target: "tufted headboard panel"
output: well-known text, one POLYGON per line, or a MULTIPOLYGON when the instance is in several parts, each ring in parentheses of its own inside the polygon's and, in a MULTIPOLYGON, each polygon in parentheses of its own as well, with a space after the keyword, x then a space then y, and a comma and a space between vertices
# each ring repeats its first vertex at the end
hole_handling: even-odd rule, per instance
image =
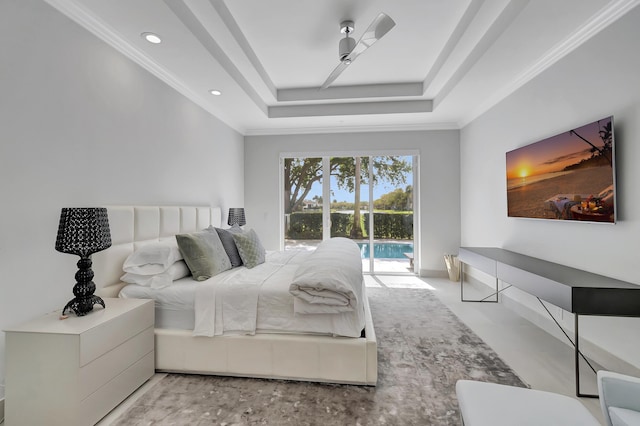
POLYGON ((105 297, 117 297, 118 293, 124 284, 119 279, 123 275, 122 266, 127 257, 136 249, 142 245, 173 238, 176 234, 200 231, 211 225, 220 228, 222 217, 220 207, 176 206, 107 206, 112 242, 112 246, 106 250, 96 253, 92 257, 95 276, 93 281, 96 285, 96 294, 105 297))

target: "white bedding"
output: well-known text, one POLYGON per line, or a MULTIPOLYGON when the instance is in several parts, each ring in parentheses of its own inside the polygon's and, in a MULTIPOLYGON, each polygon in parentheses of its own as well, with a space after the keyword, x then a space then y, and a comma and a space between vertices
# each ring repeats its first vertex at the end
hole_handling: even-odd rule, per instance
POLYGON ((127 285, 119 292, 119 297, 124 298, 155 299, 155 320, 156 328, 178 329, 187 330, 193 330, 194 326, 194 308, 195 292, 196 288, 200 283, 194 280, 190 276, 175 281, 170 286, 159 289, 155 289, 150 287, 132 284, 127 285))
MULTIPOLYGON (((289 286, 298 267, 307 260, 311 252, 303 251, 286 251, 282 252, 268 252, 266 262, 251 269, 240 267, 231 269, 202 282, 197 282, 189 277, 177 281, 172 285, 163 289, 154 289, 130 284, 121 290, 120 297, 153 298, 156 302, 158 316, 156 327, 175 328, 165 323, 164 319, 176 317, 177 310, 190 311, 194 312, 194 336, 211 336, 225 334, 284 333, 304 333, 359 337, 364 326, 364 307, 361 303, 356 310, 335 314, 294 314, 294 298, 289 292, 289 286), (248 308, 256 314, 248 314, 238 308, 248 308)), ((182 318, 179 328, 186 328, 182 318)))

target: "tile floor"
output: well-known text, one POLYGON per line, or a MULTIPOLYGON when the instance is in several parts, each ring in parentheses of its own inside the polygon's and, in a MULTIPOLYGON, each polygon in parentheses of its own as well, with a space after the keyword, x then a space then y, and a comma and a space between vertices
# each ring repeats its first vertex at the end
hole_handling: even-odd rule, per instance
MULTIPOLYGON (((549 334, 500 303, 469 303, 460 301, 460 284, 446 279, 429 279, 419 280, 432 286, 442 302, 493 349, 531 388, 575 397, 574 351, 572 347, 549 334)), ((589 368, 583 365, 581 369, 581 392, 586 393, 598 393, 595 375, 589 368)), ((604 423, 598 399, 590 398, 578 398, 600 422, 604 423)), ((465 289, 465 299, 474 297, 468 285, 465 289)))

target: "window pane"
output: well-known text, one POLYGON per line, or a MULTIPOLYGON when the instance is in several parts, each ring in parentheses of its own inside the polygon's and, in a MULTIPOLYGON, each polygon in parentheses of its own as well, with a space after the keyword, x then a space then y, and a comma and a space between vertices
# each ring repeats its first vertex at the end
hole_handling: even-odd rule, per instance
POLYGON ((372 217, 367 215, 367 227, 369 218, 373 220, 373 237, 371 243, 371 251, 373 251, 375 272, 387 272, 391 273, 406 272, 413 272, 414 237, 413 232, 413 169, 411 156, 379 156, 371 157, 374 179, 374 211, 372 217))
POLYGON ((323 228, 322 223, 323 200, 322 195, 323 174, 322 169, 322 158, 284 158, 284 215, 285 249, 298 248, 314 248, 322 239, 323 228))

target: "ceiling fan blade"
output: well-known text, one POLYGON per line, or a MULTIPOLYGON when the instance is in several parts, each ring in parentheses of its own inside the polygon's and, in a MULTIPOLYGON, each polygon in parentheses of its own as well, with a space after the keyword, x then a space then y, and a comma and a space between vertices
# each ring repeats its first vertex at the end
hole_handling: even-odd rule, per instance
POLYGON ((321 89, 325 89, 347 68, 349 64, 346 62, 340 62, 337 67, 333 70, 329 76, 325 81, 321 87, 321 89))
POLYGON ((348 66, 351 63, 368 48, 381 38, 395 26, 395 22, 387 15, 383 13, 380 13, 369 26, 355 46, 349 54, 332 72, 320 88, 323 89, 327 88, 348 66))
POLYGON ((368 48, 381 38, 395 26, 395 22, 387 15, 381 12, 374 20, 363 34, 358 42, 347 58, 347 60, 353 61, 368 48))

